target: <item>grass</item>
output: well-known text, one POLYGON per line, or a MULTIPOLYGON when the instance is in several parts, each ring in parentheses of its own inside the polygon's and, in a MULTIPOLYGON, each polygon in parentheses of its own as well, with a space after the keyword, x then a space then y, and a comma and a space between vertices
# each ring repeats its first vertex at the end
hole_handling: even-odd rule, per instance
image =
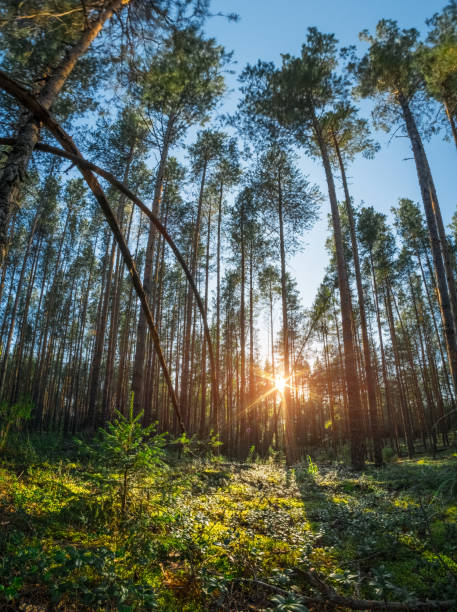
MULTIPOLYGON (((97 466, 85 463, 69 445, 44 444, 39 451, 32 443, 23 454, 3 458, 0 468, 0 610, 34 609, 79 610, 158 610, 171 611, 238 610, 307 610, 300 595, 316 595, 296 568, 313 568, 342 595, 397 601, 452 598, 457 591, 457 500, 453 486, 457 472, 457 454, 450 452, 436 460, 421 457, 356 474, 337 464, 307 462, 293 471, 272 463, 239 466, 214 460, 170 461, 168 468, 145 480, 133 491, 128 518, 121 517, 119 497, 101 485, 97 466), (288 598, 277 594, 287 590, 288 598)), ((318 604, 313 610, 326 610, 325 604, 318 604)))

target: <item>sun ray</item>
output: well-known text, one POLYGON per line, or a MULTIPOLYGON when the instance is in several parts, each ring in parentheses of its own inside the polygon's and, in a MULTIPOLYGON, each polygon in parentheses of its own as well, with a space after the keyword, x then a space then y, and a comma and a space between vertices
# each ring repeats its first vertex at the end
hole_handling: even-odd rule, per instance
POLYGON ((282 394, 284 393, 286 385, 287 385, 286 380, 286 379, 281 376, 277 376, 275 380, 275 387, 277 391, 282 394))

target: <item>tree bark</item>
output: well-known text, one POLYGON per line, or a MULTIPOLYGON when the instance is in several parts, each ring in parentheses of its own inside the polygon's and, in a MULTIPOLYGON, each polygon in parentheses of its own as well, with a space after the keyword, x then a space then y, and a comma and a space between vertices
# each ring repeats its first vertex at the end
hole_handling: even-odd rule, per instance
POLYGON ((292 402, 290 391, 290 375, 289 336, 288 314, 287 305, 287 286, 286 263, 285 246, 283 201, 281 177, 280 171, 278 171, 278 212, 280 247, 281 283, 283 342, 283 376, 286 383, 282 399, 285 421, 285 445, 286 461, 289 466, 298 461, 298 454, 292 402))
POLYGON ((455 118, 451 112, 450 109, 449 104, 446 98, 446 96, 443 100, 443 104, 447 118, 449 122, 454 141, 456 147, 457 149, 457 128, 455 118))
MULTIPOLYGON (((144 408, 145 366, 146 345, 147 333, 147 323, 144 311, 141 309, 139 313, 137 332, 137 339, 132 379, 132 389, 134 396, 134 411, 136 415, 144 408)), ((168 153, 171 142, 171 135, 173 127, 173 121, 169 118, 162 148, 154 191, 152 209, 154 214, 158 217, 160 210, 166 166, 168 157, 168 153)), ((149 229, 148 240, 145 258, 145 264, 143 276, 143 287, 149 300, 152 293, 153 269, 153 259, 157 233, 156 229, 152 224, 149 229)))
POLYGON ((430 172, 420 136, 412 113, 407 100, 402 94, 398 94, 398 100, 401 106, 406 127, 413 151, 416 167, 427 223, 434 266, 440 309, 446 341, 449 363, 455 391, 457 392, 457 343, 452 310, 442 253, 442 247, 438 230, 435 210, 438 206, 438 202, 433 203, 430 172))
POLYGON ((367 326, 365 303, 360 266, 359 254, 356 233, 353 209, 348 187, 345 169, 339 145, 335 135, 333 133, 333 140, 335 151, 337 155, 344 190, 346 209, 348 217, 355 274, 359 307, 359 311, 366 378, 368 403, 370 418, 370 427, 374 453, 374 460, 376 467, 383 464, 382 455, 381 440, 379 434, 378 417, 376 399, 376 383, 373 370, 370 349, 367 326))
POLYGON ((310 110, 315 134, 320 151, 326 177, 331 208, 337 263, 338 280, 343 331, 343 339, 346 383, 348 396, 351 446, 351 465, 355 470, 363 469, 365 461, 365 450, 363 424, 360 393, 353 333, 352 328, 352 305, 346 265, 340 219, 334 181, 327 146, 321 131, 319 123, 315 113, 314 107, 311 102, 310 110))

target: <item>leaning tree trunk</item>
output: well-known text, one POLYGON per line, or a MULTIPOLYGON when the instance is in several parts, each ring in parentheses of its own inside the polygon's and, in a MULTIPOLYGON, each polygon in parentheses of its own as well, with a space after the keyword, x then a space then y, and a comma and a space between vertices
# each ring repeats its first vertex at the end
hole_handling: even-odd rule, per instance
POLYGON ((330 163, 327 145, 324 139, 312 102, 310 108, 314 131, 320 151, 326 177, 331 208, 334 238, 335 243, 343 333, 345 373, 349 408, 349 421, 351 445, 351 464, 354 469, 363 469, 365 460, 365 450, 362 412, 359 381, 358 377, 355 347, 352 326, 352 305, 345 258, 342 233, 334 180, 330 163))
MULTIPOLYGON (((203 321, 211 368, 211 384, 212 390, 211 397, 215 407, 215 414, 216 432, 218 428, 218 416, 217 411, 218 395, 217 382, 215 376, 215 364, 213 346, 203 304, 193 277, 179 250, 167 231, 152 211, 122 183, 111 174, 84 159, 70 137, 28 91, 0 70, 0 87, 13 96, 39 118, 40 118, 65 150, 63 151, 47 145, 37 144, 36 149, 45 150, 54 154, 65 157, 74 161, 101 207, 104 215, 112 230, 130 274, 133 285, 140 300, 141 306, 145 311, 148 325, 171 400, 175 415, 180 427, 184 432, 184 426, 176 396, 167 365, 161 348, 160 341, 148 300, 136 269, 135 264, 115 216, 99 183, 92 172, 96 173, 103 177, 138 206, 141 210, 157 228, 169 245, 185 274, 188 282, 192 290, 203 321)), ((14 139, 0 138, 2 144, 14 145, 14 139)))
MULTIPOLYGON (((41 121, 27 110, 22 113, 16 137, 16 142, 9 154, 3 166, 3 171, 0 177, 0 264, 3 260, 7 251, 7 239, 6 234, 11 210, 12 202, 17 198, 20 182, 24 176, 35 145, 38 141, 41 127, 41 121)), ((105 24, 115 12, 121 10, 130 0, 112 0, 101 12, 95 20, 91 22, 80 38, 66 53, 64 58, 47 79, 37 98, 37 100, 45 110, 49 110, 60 92, 79 59, 85 54, 105 24)))

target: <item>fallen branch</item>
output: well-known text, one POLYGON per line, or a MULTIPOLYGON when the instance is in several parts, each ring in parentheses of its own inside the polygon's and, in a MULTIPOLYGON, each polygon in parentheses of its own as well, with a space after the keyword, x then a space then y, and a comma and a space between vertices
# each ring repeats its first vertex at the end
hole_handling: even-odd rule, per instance
MULTIPOLYGON (((339 595, 331 586, 326 583, 313 570, 304 570, 300 568, 294 568, 296 572, 306 579, 310 584, 322 593, 323 597, 312 597, 304 595, 300 593, 300 597, 303 603, 316 605, 323 604, 331 604, 336 605, 353 610, 395 610, 415 612, 419 611, 442 610, 448 610, 456 603, 455 600, 433 600, 402 602, 391 602, 375 600, 359 600, 339 595)), ((273 591, 282 595, 287 596, 290 591, 273 584, 268 583, 261 580, 250 578, 237 577, 232 579, 233 582, 240 582, 248 584, 253 584, 273 591)))
POLYGON ((411 611, 448 610, 457 602, 454 600, 433 600, 402 602, 390 602, 375 600, 359 600, 343 596, 339 594, 328 584, 319 577, 315 571, 298 568, 293 568, 297 573, 303 577, 314 587, 322 593, 324 598, 320 599, 305 597, 303 598, 306 603, 316 603, 319 601, 322 603, 330 603, 354 610, 407 610, 411 611))

